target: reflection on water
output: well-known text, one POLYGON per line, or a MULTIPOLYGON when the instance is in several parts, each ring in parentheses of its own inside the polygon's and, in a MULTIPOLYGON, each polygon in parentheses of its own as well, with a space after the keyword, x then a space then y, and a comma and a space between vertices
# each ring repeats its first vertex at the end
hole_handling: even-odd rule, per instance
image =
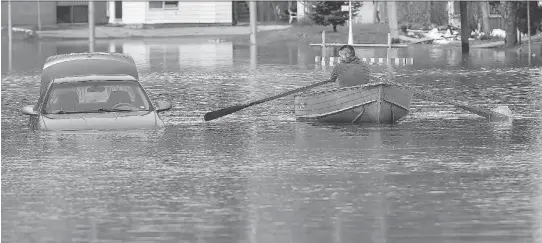
MULTIPOLYGON (((523 67, 523 53, 509 54, 506 50, 502 59, 495 58, 501 51, 475 51, 465 60, 453 50, 398 49, 398 56, 415 56, 414 66, 396 68, 397 78, 409 85, 486 108, 507 104, 514 112, 515 120, 505 123, 489 123, 477 116, 449 105, 418 99, 413 100, 411 114, 396 125, 334 125, 295 122, 292 96, 261 104, 210 122, 203 122, 202 117, 205 112, 273 95, 327 78, 331 69, 311 64, 318 50, 290 44, 252 48, 225 42, 168 41, 126 41, 96 42, 96 50, 118 51, 131 54, 139 65, 143 85, 154 100, 171 100, 174 108, 161 115, 168 126, 162 131, 51 133, 31 133, 26 126, 27 117, 20 114, 20 107, 35 102, 39 91, 38 80, 40 67, 47 56, 68 51, 85 51, 89 46, 83 42, 26 44, 14 43, 13 71, 2 76, 2 240, 8 242, 141 241, 156 242, 423 242, 542 242, 542 170, 538 159, 542 157, 542 87, 540 67, 523 67)), ((374 53, 359 51, 361 55, 386 56, 384 49, 373 49, 374 53)))
MULTIPOLYGON (((170 71, 179 71, 188 68, 214 69, 219 68, 235 67, 234 63, 244 63, 252 59, 248 46, 240 45, 225 41, 204 39, 192 41, 169 39, 160 41, 126 40, 97 41, 95 50, 106 52, 122 52, 131 55, 136 61, 142 71, 153 71, 157 72, 170 71)), ((357 56, 364 58, 409 57, 414 58, 414 64, 403 68, 416 70, 425 69, 455 67, 471 68, 498 67, 518 67, 528 65, 530 60, 531 65, 538 66, 542 65, 542 43, 534 43, 532 49, 533 56, 529 57, 528 49, 526 46, 519 49, 471 49, 466 59, 462 54, 460 48, 452 47, 445 47, 421 45, 416 45, 406 48, 393 49, 393 54, 389 55, 387 48, 356 48, 357 56)), ((88 51, 88 44, 84 41, 56 42, 17 42, 13 44, 13 51, 9 52, 9 41, 2 41, 2 51, 14 55, 11 59, 9 55, 2 55, 2 70, 10 70, 10 64, 16 73, 33 71, 39 72, 46 58, 52 55, 66 53, 88 51)), ((311 47, 294 43, 285 43, 280 46, 259 46, 257 59, 260 64, 272 64, 285 63, 302 68, 314 67, 314 56, 321 56, 320 47, 311 47)), ((336 56, 338 47, 329 47, 325 49, 328 56, 336 56)))

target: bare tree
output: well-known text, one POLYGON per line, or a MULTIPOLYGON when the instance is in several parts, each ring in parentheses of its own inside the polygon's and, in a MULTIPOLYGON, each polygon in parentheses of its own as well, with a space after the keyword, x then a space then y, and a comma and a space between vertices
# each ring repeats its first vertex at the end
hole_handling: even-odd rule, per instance
POLYGON ((518 44, 517 35, 517 18, 518 2, 514 1, 495 1, 490 3, 495 6, 498 13, 504 18, 505 24, 505 30, 506 34, 505 41, 505 47, 510 47, 514 46, 518 44))
POLYGON ((479 2, 482 15, 482 31, 487 34, 490 34, 491 28, 490 30, 489 11, 489 2, 487 1, 481 1, 479 2))

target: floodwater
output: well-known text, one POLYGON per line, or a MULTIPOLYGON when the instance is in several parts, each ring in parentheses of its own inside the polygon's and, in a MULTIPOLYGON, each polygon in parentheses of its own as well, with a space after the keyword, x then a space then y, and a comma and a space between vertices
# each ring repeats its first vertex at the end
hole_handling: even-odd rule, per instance
MULTIPOLYGON (((209 111, 270 96, 328 78, 331 68, 313 64, 319 50, 290 43, 279 46, 260 46, 257 50, 227 42, 203 40, 98 41, 96 51, 123 51, 133 56, 141 72, 142 83, 154 100, 170 100, 174 108, 162 115, 167 125, 163 131, 33 133, 26 128, 27 117, 19 112, 20 108, 37 100, 40 69, 47 55, 88 50, 85 42, 14 43, 11 56, 2 42, 2 212, 2 242, 271 242, 341 243, 358 242, 392 243, 519 242, 542 242, 542 81, 540 44, 534 46, 530 66, 527 50, 474 50, 463 59, 459 49, 418 47, 398 50, 397 56, 414 58, 414 65, 393 67, 398 81, 456 100, 487 108, 506 105, 514 112, 514 121, 493 123, 446 104, 414 99, 411 114, 395 125, 334 125, 295 122, 292 96, 254 106, 210 122, 204 122, 202 116, 209 111)), ((386 57, 386 50, 357 50, 361 57, 386 57)), ((385 72, 386 68, 375 66, 375 72, 385 72)))

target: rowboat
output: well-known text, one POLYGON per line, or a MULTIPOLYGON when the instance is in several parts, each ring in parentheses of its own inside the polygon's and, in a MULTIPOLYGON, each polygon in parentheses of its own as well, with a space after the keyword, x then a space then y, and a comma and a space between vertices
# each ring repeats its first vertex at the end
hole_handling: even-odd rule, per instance
POLYGON ((411 102, 413 96, 413 92, 404 88, 391 84, 383 82, 376 82, 363 85, 344 87, 321 91, 317 91, 305 93, 295 96, 295 112, 296 120, 301 121, 339 123, 362 123, 393 124, 409 114, 409 110, 411 102))

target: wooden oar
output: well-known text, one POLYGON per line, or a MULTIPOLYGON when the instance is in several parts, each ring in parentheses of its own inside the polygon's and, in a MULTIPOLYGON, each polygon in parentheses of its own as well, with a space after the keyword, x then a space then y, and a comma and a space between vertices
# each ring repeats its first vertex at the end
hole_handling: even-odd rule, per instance
POLYGON ((505 121, 511 118, 512 114, 509 108, 505 106, 500 106, 493 110, 489 110, 477 107, 472 106, 465 103, 460 103, 447 98, 436 96, 418 89, 403 85, 397 83, 390 80, 384 82, 387 82, 394 85, 398 86, 411 91, 416 95, 431 100, 446 103, 473 113, 486 118, 491 121, 505 121))
POLYGON ((216 119, 238 111, 248 107, 269 101, 276 99, 296 93, 308 90, 315 87, 323 85, 334 81, 331 80, 327 80, 316 83, 289 91, 270 97, 245 104, 237 105, 232 106, 218 110, 206 113, 203 120, 208 121, 216 119))

